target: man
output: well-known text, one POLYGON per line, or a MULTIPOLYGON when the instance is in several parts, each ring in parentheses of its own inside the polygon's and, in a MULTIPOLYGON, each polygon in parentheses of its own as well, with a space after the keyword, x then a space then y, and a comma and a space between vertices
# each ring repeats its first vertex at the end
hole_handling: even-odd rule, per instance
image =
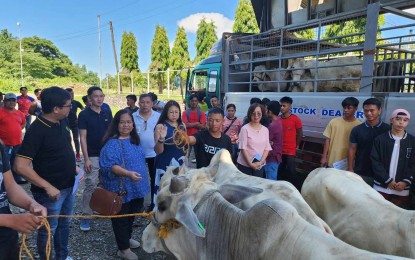
MULTIPOLYGON (((192 94, 189 98, 190 106, 191 107, 182 112, 182 120, 186 127, 187 131, 187 135, 190 136, 198 132, 198 131, 206 128, 206 117, 205 113, 202 112, 198 105, 199 102, 198 97, 196 94, 192 94)), ((190 146, 189 155, 189 157, 192 151, 192 146, 190 146)), ((196 159, 192 159, 192 163, 196 163, 196 159)))
POLYGON ((71 130, 72 134, 72 139, 74 143, 75 147, 76 155, 76 161, 79 162, 81 161, 80 150, 79 132, 78 125, 78 120, 77 113, 78 107, 81 111, 82 110, 84 109, 83 105, 78 101, 74 99, 74 92, 72 88, 66 88, 66 92, 67 91, 70 93, 71 97, 71 109, 69 114, 68 117, 69 126, 71 130))
MULTIPOLYGON (((76 172, 75 156, 71 144, 69 129, 66 118, 69 113, 71 105, 71 98, 68 92, 58 87, 51 87, 46 89, 42 93, 42 113, 34 122, 26 134, 22 146, 18 152, 14 166, 17 172, 23 176, 32 184, 31 189, 34 199, 47 208, 48 215, 73 215, 74 200, 73 189, 76 172)), ((48 218, 52 234, 55 253, 54 259, 60 260, 68 258, 68 246, 70 222, 70 218, 48 218)), ((38 230, 37 245, 38 253, 41 259, 46 259, 47 230, 44 227, 38 230)))
POLYGON ((409 193, 409 189, 415 174, 415 167, 414 163, 415 157, 414 153, 415 149, 415 137, 406 132, 410 119, 410 115, 408 111, 404 109, 396 109, 391 114, 390 118, 391 130, 381 134, 374 139, 373 146, 370 157, 374 174, 374 189, 378 191, 384 198, 398 206, 407 209, 410 201, 409 193))
MULTIPOLYGON (((5 144, 6 157, 10 164, 10 166, 14 164, 15 157, 22 143, 22 129, 25 127, 26 123, 25 115, 20 111, 15 108, 17 99, 16 95, 12 93, 5 94, 4 103, 4 107, 0 109, 0 138, 5 144)), ((23 184, 27 182, 13 170, 13 174, 15 181, 19 184, 23 184)))
POLYGON ((152 92, 147 93, 150 94, 152 98, 153 104, 153 110, 158 111, 156 112, 160 113, 162 112, 165 105, 166 104, 162 101, 158 100, 158 96, 154 93, 152 92))
POLYGON ((266 178, 272 180, 277 180, 278 172, 278 167, 282 160, 282 151, 283 133, 283 129, 282 125, 281 120, 278 115, 279 115, 281 106, 278 101, 269 101, 267 107, 268 105, 268 118, 272 120, 270 125, 268 126, 269 132, 269 138, 272 149, 269 153, 266 159, 266 164, 264 170, 265 170, 266 178))
POLYGON ((10 164, 6 157, 6 154, 0 140, 0 253, 1 259, 15 260, 19 259, 19 254, 18 233, 16 232, 29 233, 35 231, 41 226, 41 221, 47 214, 46 208, 42 206, 30 197, 23 188, 16 184, 10 170, 10 164), (9 205, 9 201, 14 205, 25 209, 31 213, 17 214, 12 214, 9 205))
POLYGON ((29 109, 28 113, 37 117, 41 112, 42 111, 41 102, 41 93, 42 89, 38 88, 34 90, 34 95, 35 93, 36 98, 35 102, 32 103, 29 109))
POLYGON ((348 156, 348 151, 350 135, 352 128, 362 123, 355 116, 358 106, 359 102, 356 98, 352 97, 348 97, 343 100, 341 104, 343 108, 343 116, 332 119, 327 126, 323 134, 326 138, 320 163, 321 163, 321 167, 333 167, 339 169, 346 170, 349 164, 344 164, 348 156), (339 166, 336 164, 342 162, 339 166))
POLYGON ((31 97, 27 95, 27 88, 25 87, 21 87, 20 90, 21 95, 17 97, 18 110, 19 110, 25 115, 26 123, 25 130, 27 131, 31 123, 31 116, 28 112, 30 107, 35 100, 31 97))
POLYGON ((381 121, 380 117, 382 112, 380 99, 375 98, 369 98, 363 102, 363 110, 366 120, 364 123, 354 127, 351 132, 348 153, 348 170, 359 175, 373 188, 373 178, 374 174, 372 167, 371 160, 369 160, 372 147, 373 147, 373 140, 379 135, 386 132, 390 129, 389 125, 381 121))
POLYGON ((296 164, 295 160, 296 154, 296 150, 299 146, 302 138, 302 123, 299 117, 291 113, 291 108, 293 101, 293 99, 287 96, 280 99, 281 109, 281 113, 280 117, 283 128, 282 161, 279 166, 279 177, 283 180, 289 181, 291 183, 299 190, 301 189, 301 181, 296 171, 296 164))
POLYGON ((155 191, 155 160, 156 154, 154 149, 155 147, 154 130, 156 126, 160 116, 161 115, 152 109, 153 105, 151 95, 147 94, 141 94, 139 97, 139 110, 133 114, 133 117, 136 128, 136 130, 140 137, 140 144, 144 151, 149 172, 150 177, 151 197, 151 203, 146 211, 151 211, 154 207, 153 199, 155 191))
MULTIPOLYGON (((211 108, 221 108, 220 101, 219 103, 219 98, 215 95, 214 95, 210 97, 210 100, 211 108)), ((209 109, 206 113, 206 118, 208 118, 209 113, 209 109)), ((225 116, 226 116, 226 112, 224 111, 225 116)))
POLYGON ((189 144, 194 146, 195 150, 195 154, 197 158, 196 167, 198 168, 207 167, 213 157, 219 150, 223 148, 228 150, 231 155, 232 153, 232 145, 230 137, 225 134, 221 132, 224 119, 224 113, 222 109, 216 107, 209 110, 210 111, 208 119, 208 130, 203 130, 199 131, 192 136, 189 136, 189 144))
MULTIPOLYGON (((84 175, 85 187, 82 200, 82 208, 83 214, 90 215, 94 212, 92 210, 89 206, 89 203, 91 196, 99 181, 99 157, 102 146, 102 139, 106 131, 112 120, 112 115, 109 110, 101 108, 104 100, 104 95, 101 88, 96 86, 92 86, 87 90, 88 98, 90 102, 90 106, 81 111, 79 115, 78 125, 80 136, 81 147, 84 158, 84 167, 85 173, 84 175)), ((81 219, 80 228, 83 231, 88 231, 91 229, 90 224, 90 219, 81 219)))
POLYGON ((135 113, 139 109, 136 105, 135 103, 137 102, 137 96, 133 94, 129 95, 126 96, 127 103, 127 107, 125 109, 129 110, 131 114, 135 113))

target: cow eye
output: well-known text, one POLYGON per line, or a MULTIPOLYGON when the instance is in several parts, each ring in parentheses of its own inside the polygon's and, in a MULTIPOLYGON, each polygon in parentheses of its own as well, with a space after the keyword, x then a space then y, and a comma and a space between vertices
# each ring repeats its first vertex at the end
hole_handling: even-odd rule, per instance
POLYGON ((164 201, 160 202, 159 202, 157 206, 158 211, 161 212, 165 211, 167 209, 166 202, 164 201))

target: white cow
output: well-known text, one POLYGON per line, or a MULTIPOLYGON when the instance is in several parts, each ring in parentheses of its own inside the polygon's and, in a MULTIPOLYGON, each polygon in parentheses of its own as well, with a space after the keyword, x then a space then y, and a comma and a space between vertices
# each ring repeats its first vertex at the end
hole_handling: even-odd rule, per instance
MULTIPOLYGON (((196 259, 204 260, 217 259, 262 259, 266 260, 277 259, 291 259, 295 260, 308 259, 359 259, 363 260, 372 259, 402 259, 397 257, 376 254, 356 248, 345 243, 340 240, 321 231, 301 218, 293 207, 282 200, 265 200, 257 203, 247 211, 243 211, 228 202, 238 202, 251 195, 260 192, 260 190, 241 186, 229 185, 220 186, 210 181, 206 174, 195 174, 184 176, 177 176, 172 178, 170 183, 159 192, 157 199, 158 209, 155 214, 155 219, 160 223, 164 223, 174 218, 184 226, 173 230, 165 241, 165 245, 179 260, 196 259)), ((162 246, 160 241, 156 236, 157 229, 151 223, 145 230, 142 237, 143 249, 150 253, 157 251, 162 246)))
MULTIPOLYGON (((266 83, 264 82, 271 81, 278 81, 278 72, 276 68, 273 68, 267 69, 265 65, 259 65, 254 68, 253 73, 253 77, 252 81, 254 82, 258 82, 258 89, 261 91, 277 91, 278 89, 278 83, 274 82, 270 83, 266 83)), ((280 90, 283 91, 287 91, 287 83, 280 83, 280 90)), ((286 78, 286 73, 281 73, 281 79, 279 80, 285 80, 286 78)))
POLYGON ((160 182, 160 187, 163 187, 168 184, 173 175, 205 174, 216 183, 220 185, 229 184, 252 187, 263 189, 262 193, 248 198, 239 204, 238 205, 241 209, 246 210, 256 204, 256 203, 265 199, 272 199, 276 198, 281 199, 291 204, 297 211, 300 216, 313 225, 330 234, 333 234, 329 226, 322 219, 317 216, 303 198, 300 193, 291 183, 284 181, 274 181, 262 178, 247 175, 239 171, 233 163, 229 152, 225 149, 221 149, 212 159, 209 166, 199 169, 189 169, 182 166, 179 171, 178 168, 172 167, 167 170, 160 182))
POLYGON ((320 168, 311 172, 304 182, 301 192, 304 198, 317 214, 327 222, 333 230, 335 236, 352 245, 369 251, 415 258, 415 212, 402 209, 398 207, 386 200, 377 192, 369 186, 357 175, 351 172, 343 171, 330 168, 326 169, 320 168))
MULTIPOLYGON (((360 78, 362 74, 362 66, 358 65, 346 66, 349 64, 359 64, 362 62, 359 58, 351 56, 346 56, 319 63, 318 76, 319 79, 335 79, 335 81, 322 81, 318 82, 317 92, 357 92, 360 87, 360 80, 341 80, 344 78, 360 78), (330 66, 345 65, 341 67, 332 67, 330 66)), ((291 71, 287 71, 287 77, 291 74, 294 86, 300 86, 299 90, 304 92, 313 91, 313 84, 311 81, 305 82, 301 82, 298 80, 307 80, 314 79, 316 73, 315 64, 315 60, 305 60, 302 58, 297 58, 289 61, 287 69, 292 69, 291 71)))

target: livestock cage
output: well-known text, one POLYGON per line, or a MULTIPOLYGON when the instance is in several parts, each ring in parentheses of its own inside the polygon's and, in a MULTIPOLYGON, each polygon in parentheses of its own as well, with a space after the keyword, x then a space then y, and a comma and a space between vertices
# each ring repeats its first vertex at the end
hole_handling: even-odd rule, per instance
POLYGON ((312 20, 304 24, 287 26, 258 34, 230 37, 224 42, 223 63, 223 80, 224 92, 289 91, 305 91, 318 92, 323 91, 336 92, 340 91, 347 92, 414 92, 415 80, 415 43, 414 38, 415 16, 404 12, 391 12, 391 8, 378 3, 369 5, 362 10, 335 15, 324 18, 312 20))

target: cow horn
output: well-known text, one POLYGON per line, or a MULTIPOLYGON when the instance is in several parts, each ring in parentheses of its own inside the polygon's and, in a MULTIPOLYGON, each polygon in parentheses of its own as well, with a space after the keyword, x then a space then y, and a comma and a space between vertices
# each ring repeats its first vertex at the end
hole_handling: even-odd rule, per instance
POLYGON ((169 189, 172 194, 176 194, 184 191, 184 189, 188 187, 188 181, 185 176, 176 176, 171 179, 171 183, 170 184, 169 189))

